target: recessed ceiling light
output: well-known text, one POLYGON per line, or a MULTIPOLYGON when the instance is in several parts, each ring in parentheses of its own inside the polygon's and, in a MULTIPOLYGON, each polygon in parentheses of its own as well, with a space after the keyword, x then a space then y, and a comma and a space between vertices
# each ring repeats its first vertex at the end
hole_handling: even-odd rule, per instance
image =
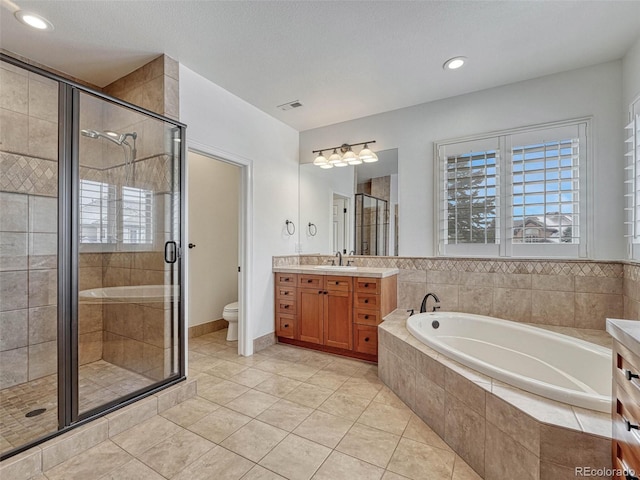
POLYGON ((54 29, 53 25, 48 20, 41 16, 31 12, 19 10, 15 14, 16 18, 22 23, 33 28, 44 31, 50 31, 54 29))
POLYGON ((463 66, 466 62, 467 58, 463 56, 458 56, 452 58, 448 60, 444 63, 443 68, 446 70, 454 70, 459 68, 463 66))

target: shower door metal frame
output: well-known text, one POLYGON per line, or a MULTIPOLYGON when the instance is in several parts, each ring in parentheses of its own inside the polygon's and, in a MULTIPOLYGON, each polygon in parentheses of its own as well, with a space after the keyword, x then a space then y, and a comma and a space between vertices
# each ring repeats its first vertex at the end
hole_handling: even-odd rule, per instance
POLYGON ((186 379, 185 276, 185 265, 183 247, 186 236, 185 226, 186 150, 186 125, 182 123, 92 89, 0 52, 0 60, 57 82, 59 87, 58 110, 58 252, 57 278, 58 366, 58 430, 0 455, 0 460, 4 460, 68 431, 160 391, 186 379), (78 291, 79 239, 77 233, 79 182, 78 146, 79 142, 79 100, 80 92, 86 93, 108 102, 172 125, 180 131, 180 167, 179 171, 180 201, 180 227, 177 233, 179 266, 178 271, 179 292, 178 351, 178 373, 173 377, 160 381, 83 413, 79 415, 78 380, 78 291))

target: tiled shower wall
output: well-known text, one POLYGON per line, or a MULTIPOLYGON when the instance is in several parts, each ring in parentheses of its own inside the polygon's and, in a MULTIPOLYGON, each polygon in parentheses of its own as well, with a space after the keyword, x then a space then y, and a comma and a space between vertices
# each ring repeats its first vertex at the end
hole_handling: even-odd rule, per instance
POLYGON ((57 83, 2 62, 0 66, 0 221, 0 355, 0 388, 4 388, 48 375, 56 371, 57 306, 57 131, 57 83))
MULTIPOLYGON (((640 320, 640 265, 618 262, 474 259, 385 257, 351 257, 357 266, 399 268, 398 308, 419 309, 422 299, 427 292, 434 292, 439 296, 443 310, 481 314, 523 322, 604 330, 606 317, 640 320)), ((274 265, 330 263, 334 256, 304 256, 274 257, 274 265)))

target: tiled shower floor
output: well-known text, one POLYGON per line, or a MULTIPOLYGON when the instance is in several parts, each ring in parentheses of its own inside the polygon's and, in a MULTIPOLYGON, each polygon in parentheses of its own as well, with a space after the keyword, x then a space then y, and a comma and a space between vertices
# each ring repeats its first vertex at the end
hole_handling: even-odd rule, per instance
MULTIPOLYGON (((57 375, 53 374, 33 381, 0 390, 0 452, 5 452, 57 430, 57 375), (34 417, 24 417, 29 411, 46 407, 45 413, 34 417)), ((80 411, 87 411, 104 403, 151 384, 155 381, 105 361, 99 360, 80 367, 79 380, 80 411)))

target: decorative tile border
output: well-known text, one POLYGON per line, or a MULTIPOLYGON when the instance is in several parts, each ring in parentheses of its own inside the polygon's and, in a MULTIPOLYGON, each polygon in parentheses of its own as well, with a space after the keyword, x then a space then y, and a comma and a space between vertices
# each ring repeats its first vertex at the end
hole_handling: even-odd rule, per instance
POLYGON ((633 281, 640 282, 640 263, 629 263, 624 263, 624 278, 633 281))
POLYGON ((15 193, 22 193, 49 196, 57 196, 58 183, 58 163, 55 161, 48 160, 5 152, 0 152, 0 191, 15 193))

